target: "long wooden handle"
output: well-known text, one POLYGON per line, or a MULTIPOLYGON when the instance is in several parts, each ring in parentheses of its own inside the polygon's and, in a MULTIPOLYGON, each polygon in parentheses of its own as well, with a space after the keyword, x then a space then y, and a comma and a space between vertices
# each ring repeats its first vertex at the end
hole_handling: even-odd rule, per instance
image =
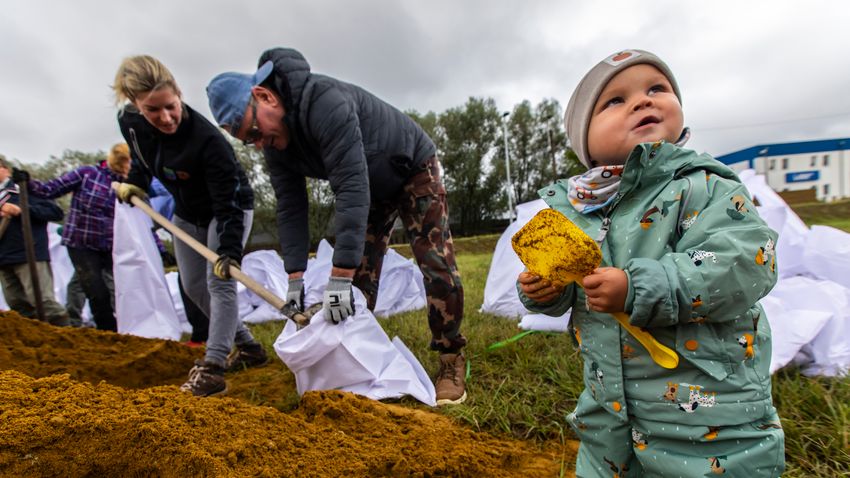
POLYGON ((22 181, 18 183, 19 189, 19 197, 21 213, 21 224, 26 257, 31 276, 31 280, 34 296, 36 313, 39 320, 43 322, 47 320, 45 313, 37 266, 37 257, 35 249, 35 244, 33 236, 28 195, 28 181, 22 181))
MULTIPOLYGON (((140 198, 132 196, 130 200, 132 204, 144 212, 156 222, 213 264, 217 261, 218 255, 204 245, 169 221, 168 219, 158 213, 140 198)), ((242 283, 250 290, 256 294, 278 310, 282 309, 286 302, 267 289, 236 267, 230 266, 229 272, 232 277, 242 283)), ((117 191, 119 183, 114 181, 111 186, 117 191)))

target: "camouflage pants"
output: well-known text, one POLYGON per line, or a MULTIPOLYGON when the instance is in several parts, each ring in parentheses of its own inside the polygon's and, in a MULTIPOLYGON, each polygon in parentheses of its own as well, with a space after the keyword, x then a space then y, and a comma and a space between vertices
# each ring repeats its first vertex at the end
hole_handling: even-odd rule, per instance
POLYGON ((423 163, 421 172, 417 173, 408 180, 399 196, 393 200, 372 203, 369 213, 363 257, 354 277, 354 284, 365 294, 369 309, 373 311, 376 304, 380 273, 395 219, 400 217, 417 263, 424 277, 424 285, 427 297, 428 321, 432 336, 430 347, 441 352, 457 352, 466 344, 466 340, 460 333, 463 311, 463 290, 461 280, 456 266, 449 223, 445 188, 440 175, 439 162, 436 157, 432 157, 423 163))

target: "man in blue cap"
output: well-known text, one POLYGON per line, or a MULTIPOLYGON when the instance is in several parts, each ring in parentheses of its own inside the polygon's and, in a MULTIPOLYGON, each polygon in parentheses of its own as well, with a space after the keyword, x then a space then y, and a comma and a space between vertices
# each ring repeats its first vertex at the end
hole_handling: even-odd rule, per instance
POLYGON ((369 308, 374 310, 382 264, 395 218, 401 217, 415 257, 423 274, 428 303, 428 319, 432 335, 431 348, 440 352, 440 368, 436 382, 437 404, 457 404, 465 401, 465 358, 461 350, 467 341, 460 332, 464 294, 455 262, 444 185, 434 143, 410 117, 360 87, 326 76, 312 73, 306 59, 296 50, 278 47, 262 53, 257 72, 250 74, 228 72, 216 76, 207 87, 210 108, 218 124, 235 138, 263 149, 277 200, 277 219, 285 267, 290 279, 287 301, 303 311, 303 273, 306 268, 309 246, 306 177, 328 180, 335 196, 335 245, 332 270, 323 301, 326 320, 338 323, 354 313, 352 283, 365 294, 369 308))

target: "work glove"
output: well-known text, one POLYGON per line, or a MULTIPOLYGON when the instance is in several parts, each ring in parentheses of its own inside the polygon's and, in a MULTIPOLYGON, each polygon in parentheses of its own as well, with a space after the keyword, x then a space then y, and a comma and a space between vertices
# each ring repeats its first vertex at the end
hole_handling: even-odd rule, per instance
POLYGON ((330 322, 337 324, 353 314, 355 309, 352 288, 352 279, 341 277, 331 277, 324 292, 323 306, 325 311, 325 319, 330 322))
POLYGON ((132 206, 131 197, 136 196, 144 201, 148 201, 148 197, 145 191, 138 186, 128 183, 120 183, 117 189, 116 196, 120 202, 128 204, 132 206))
POLYGON ((17 168, 13 168, 11 178, 13 183, 20 183, 25 182, 23 183, 29 182, 30 178, 29 172, 25 170, 17 168))
POLYGON ((240 270, 240 263, 235 259, 225 255, 220 255, 216 261, 213 267, 213 271, 214 275, 220 279, 225 280, 231 279, 230 270, 230 266, 233 266, 240 270))
POLYGON ((298 278, 296 279, 289 279, 286 299, 287 303, 290 307, 290 311, 293 308, 301 313, 304 309, 303 306, 305 294, 304 289, 304 282, 303 278, 298 278))

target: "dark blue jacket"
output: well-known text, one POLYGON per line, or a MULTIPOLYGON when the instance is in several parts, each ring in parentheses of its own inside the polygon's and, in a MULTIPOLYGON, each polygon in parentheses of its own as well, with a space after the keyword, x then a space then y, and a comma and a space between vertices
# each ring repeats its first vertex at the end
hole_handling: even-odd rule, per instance
MULTIPOLYGON (((32 233, 34 241, 37 261, 50 261, 49 244, 47 233, 47 223, 51 221, 61 221, 64 215, 62 210, 54 201, 36 197, 30 194, 28 200, 32 233)), ((26 263, 27 259, 22 229, 22 220, 20 215, 12 218, 6 231, 0 241, 0 265, 14 265, 26 263)), ((10 204, 20 205, 20 198, 18 193, 12 193, 9 199, 10 204)), ((9 186, 13 186, 10 181, 9 186)))
POLYGON ((277 220, 286 272, 302 271, 306 269, 309 242, 307 213, 308 203, 305 177, 328 179, 335 196, 335 242, 333 266, 354 268, 361 263, 370 202, 397 198, 406 180, 419 171, 424 161, 436 154, 436 147, 421 127, 408 116, 360 87, 322 75, 311 73, 309 64, 297 50, 276 47, 263 53, 259 61, 260 66, 270 59, 274 65, 272 76, 263 85, 272 85, 282 100, 286 111, 284 122, 289 131, 290 141, 287 149, 281 151, 268 147, 264 151, 277 199, 277 220))

